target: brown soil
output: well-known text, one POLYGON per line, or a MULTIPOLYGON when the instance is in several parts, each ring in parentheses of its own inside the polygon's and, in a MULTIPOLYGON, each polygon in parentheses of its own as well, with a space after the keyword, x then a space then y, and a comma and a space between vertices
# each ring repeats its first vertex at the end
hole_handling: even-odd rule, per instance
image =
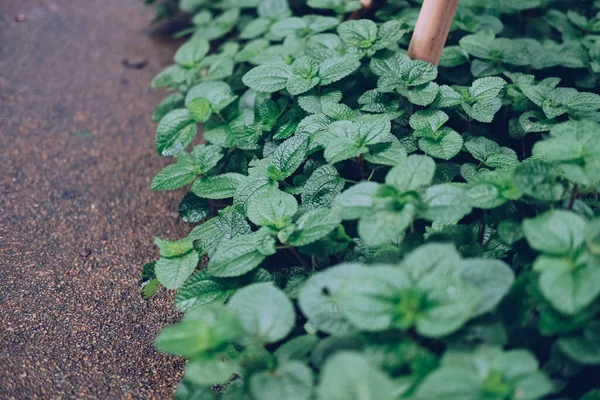
POLYGON ((151 178, 165 163, 153 149, 154 127, 148 116, 163 94, 148 89, 152 77, 169 63, 177 44, 151 34, 149 26, 153 13, 138 0, 2 0, 0 8, 0 399, 68 398, 87 399, 170 398, 181 373, 181 360, 154 351, 153 340, 162 327, 179 318, 166 291, 147 302, 136 292, 141 265, 157 256, 152 240, 155 235, 171 238, 182 237, 189 228, 176 220, 179 194, 153 193, 149 188, 151 178))

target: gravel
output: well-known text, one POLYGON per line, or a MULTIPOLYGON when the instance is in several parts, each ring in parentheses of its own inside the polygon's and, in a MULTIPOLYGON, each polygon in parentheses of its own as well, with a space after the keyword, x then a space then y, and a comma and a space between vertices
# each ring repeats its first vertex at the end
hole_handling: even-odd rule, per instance
POLYGON ((137 0, 0 0, 0 232, 0 399, 74 398, 81 399, 170 398, 181 375, 182 360, 155 351, 153 341, 160 329, 180 318, 172 305, 172 294, 163 291, 147 302, 138 293, 138 278, 142 265, 158 255, 151 241, 156 234, 171 240, 183 236, 191 228, 177 220, 177 205, 181 194, 154 193, 149 189, 151 177, 166 164, 153 150, 154 127, 148 117, 163 95, 147 88, 153 76, 169 63, 178 43, 153 35, 149 29, 153 11, 137 0), (122 59, 146 61, 142 69, 122 65, 122 59))

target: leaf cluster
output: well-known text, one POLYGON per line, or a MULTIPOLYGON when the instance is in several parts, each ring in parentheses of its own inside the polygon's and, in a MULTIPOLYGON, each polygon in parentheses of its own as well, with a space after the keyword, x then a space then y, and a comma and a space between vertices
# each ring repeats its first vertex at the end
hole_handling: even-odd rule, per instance
POLYGON ((162 286, 177 291, 174 304, 185 314, 180 322, 164 329, 155 341, 158 349, 187 358, 186 372, 175 397, 181 399, 396 399, 419 400, 595 399, 600 355, 600 99, 597 82, 600 75, 600 3, 551 0, 462 0, 439 67, 407 57, 406 48, 419 11, 420 1, 393 0, 374 11, 373 19, 348 19, 361 3, 354 0, 310 0, 293 4, 284 0, 180 0, 179 9, 192 15, 193 27, 178 34, 189 38, 175 54, 174 62, 154 79, 152 87, 165 87, 171 92, 155 111, 157 153, 174 161, 152 179, 154 191, 188 189, 179 206, 180 217, 194 226, 187 237, 174 241, 156 239, 161 258, 143 268, 143 295, 150 296, 162 286), (204 142, 196 140, 201 125, 204 142))

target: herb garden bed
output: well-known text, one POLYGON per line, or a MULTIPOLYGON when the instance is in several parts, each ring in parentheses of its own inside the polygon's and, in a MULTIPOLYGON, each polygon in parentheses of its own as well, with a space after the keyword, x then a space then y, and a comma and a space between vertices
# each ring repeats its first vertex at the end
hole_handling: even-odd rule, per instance
POLYGON ((182 0, 179 9, 193 14, 193 27, 179 33, 190 38, 175 54, 174 63, 155 78, 152 85, 174 91, 155 110, 157 152, 174 160, 154 177, 151 188, 158 191, 190 187, 178 209, 183 220, 197 225, 186 238, 174 242, 156 239, 162 257, 144 267, 144 295, 151 296, 161 285, 176 292, 175 305, 185 313, 181 322, 165 329, 155 341, 158 349, 187 358, 186 373, 176 395, 180 399, 437 399, 596 399, 600 360, 600 220, 597 216, 600 175, 600 96, 596 93, 600 67, 600 4, 594 2, 461 0, 439 67, 407 56, 406 51, 421 7, 418 1, 389 1, 361 10, 361 2, 350 0, 312 0, 289 3, 285 0, 182 0), (201 123, 207 143, 189 148, 201 123))

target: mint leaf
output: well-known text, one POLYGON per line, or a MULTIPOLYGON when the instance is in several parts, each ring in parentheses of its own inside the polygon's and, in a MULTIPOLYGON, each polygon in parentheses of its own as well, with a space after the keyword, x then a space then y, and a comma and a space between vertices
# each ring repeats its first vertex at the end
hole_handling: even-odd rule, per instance
POLYGON ((156 134, 156 148, 159 154, 166 156, 176 155, 185 149, 191 142, 197 132, 197 126, 195 121, 189 111, 185 109, 178 109, 170 112, 162 119, 157 127, 156 134))
POLYGON ((555 210, 546 213, 531 219, 527 219, 523 221, 523 229, 527 240, 533 249, 550 254, 560 255, 565 254, 578 248, 584 242, 584 234, 585 220, 576 214, 567 211, 555 210))
POLYGON ((204 39, 199 38, 195 38, 190 40, 180 47, 174 55, 174 59, 176 63, 182 66, 190 68, 198 64, 204 57, 208 53, 209 47, 209 43, 204 39))
POLYGON ((435 162, 430 157, 418 155, 410 155, 402 162, 390 170, 385 179, 386 183, 395 187, 401 192, 417 189, 430 184, 435 171, 435 162))
POLYGON ((287 336, 290 332, 294 325, 295 317, 294 309, 292 304, 285 294, 270 283, 257 283, 248 286, 240 290, 232 297, 228 303, 228 307, 234 311, 238 317, 247 333, 260 344, 277 342, 287 336))
POLYGON ((168 258, 164 257, 160 258, 157 262, 155 268, 156 275, 160 283, 168 289, 177 289, 182 286, 187 279, 196 268, 199 261, 199 256, 197 252, 193 251, 179 257, 168 258))
POLYGON ((396 390, 394 384, 388 376, 373 366, 360 354, 351 352, 341 352, 328 359, 323 369, 322 376, 322 380, 317 390, 319 400, 352 400, 367 399, 390 400, 396 398, 395 393, 396 390))
POLYGON ((228 173, 220 175, 197 179, 192 186, 190 190, 198 197, 210 199, 223 199, 233 197, 237 189, 246 179, 244 175, 233 173, 228 173))
POLYGON ((174 190, 182 187, 194 181, 199 171, 197 166, 186 157, 183 157, 178 159, 175 164, 170 164, 158 173, 153 179, 151 185, 152 190, 158 191, 167 190, 174 190))
POLYGON ((337 213, 329 209, 323 208, 309 211, 300 217, 296 223, 296 232, 289 238, 289 243, 297 247, 306 245, 316 241, 326 236, 336 228, 340 224, 341 220, 337 214, 337 213))
POLYGON ((267 371, 252 375, 250 379, 250 390, 256 398, 260 398, 266 400, 293 399, 309 399, 311 395, 313 387, 313 374, 310 368, 302 362, 296 361, 287 361, 281 365, 274 371, 267 371))
POLYGON ((225 241, 220 245, 211 259, 208 266, 208 273, 216 277, 233 277, 242 275, 258 267, 265 258, 270 255, 275 254, 275 241, 267 232, 261 231, 251 233, 235 237, 231 240, 225 241))
POLYGON ((272 93, 284 89, 288 80, 291 75, 290 67, 281 61, 272 63, 261 65, 252 69, 244 75, 242 79, 244 84, 253 89, 260 92, 272 93))
POLYGON ((338 81, 355 72, 360 66, 360 61, 355 55, 345 55, 347 56, 336 57, 327 59, 320 64, 318 75, 319 76, 321 85, 327 85, 338 81))
POLYGON ((276 189, 271 189, 253 197, 249 202, 247 208, 248 219, 255 224, 259 226, 269 226, 277 228, 282 228, 291 222, 291 218, 296 214, 298 207, 296 199, 291 195, 276 189))

